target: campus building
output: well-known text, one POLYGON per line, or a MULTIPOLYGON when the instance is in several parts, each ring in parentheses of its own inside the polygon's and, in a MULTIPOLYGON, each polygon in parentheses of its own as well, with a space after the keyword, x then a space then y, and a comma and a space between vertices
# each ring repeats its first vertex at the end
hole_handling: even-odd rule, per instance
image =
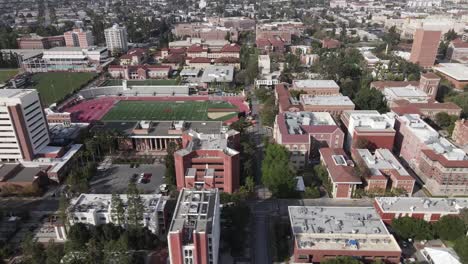
POLYGON ((412 48, 411 50, 410 61, 419 65, 424 68, 432 67, 434 65, 441 37, 441 31, 435 31, 427 30, 423 28, 417 28, 414 34, 412 48))
POLYGON ((435 71, 446 79, 457 89, 461 91, 463 91, 466 86, 467 88, 468 82, 468 68, 465 64, 459 63, 441 63, 434 67, 435 71))
POLYGON ((431 127, 421 119, 419 115, 411 115, 407 114, 397 118, 395 125, 397 132, 395 143, 395 149, 404 160, 420 177, 424 182, 427 189, 434 195, 464 195, 468 194, 468 180, 466 176, 468 172, 468 157, 464 151, 456 147, 446 139, 439 136, 438 132, 431 127))
POLYGON ((86 48, 74 47, 56 47, 48 50, 44 50, 42 56, 34 57, 22 61, 22 67, 25 71, 33 73, 38 72, 49 72, 64 71, 71 72, 69 71, 78 72, 96 72, 101 71, 104 64, 110 63, 109 56, 107 48, 94 46, 86 48))
POLYGON ((30 35, 21 37, 17 39, 17 42, 19 49, 48 49, 54 47, 66 46, 65 45, 65 41, 63 36, 53 36, 43 37, 33 34, 30 35))
POLYGON ((352 153, 353 158, 357 166, 360 166, 361 170, 364 171, 363 179, 366 183, 365 188, 366 191, 383 193, 388 190, 391 191, 400 191, 411 196, 415 185, 415 180, 402 165, 389 149, 380 148, 375 150, 374 155, 367 149, 354 149, 352 153))
MULTIPOLYGON (((116 224, 118 220, 113 214, 112 209, 113 207, 111 194, 83 194, 72 200, 70 206, 67 210, 68 217, 70 225, 81 223, 94 226, 111 223, 116 224)), ((142 224, 155 234, 162 235, 166 233, 169 222, 169 212, 166 206, 169 197, 158 194, 140 194, 144 206, 142 224)), ((128 202, 127 195, 125 194, 119 194, 120 199, 121 199, 125 209, 122 226, 126 226, 128 202)))
POLYGON ((0 143, 0 161, 32 160, 42 149, 48 145, 50 141, 47 123, 41 104, 39 96, 36 90, 32 89, 1 89, 0 94, 0 135, 2 139, 0 143))
POLYGON ((220 238, 220 203, 218 189, 205 190, 201 189, 184 189, 180 191, 177 203, 170 226, 167 238, 168 243, 170 264, 218 264, 218 257, 220 238))
POLYGON ((306 94, 301 94, 299 101, 303 107, 304 111, 315 112, 327 112, 334 116, 340 116, 343 111, 350 110, 355 110, 355 105, 348 96, 344 96, 340 94, 339 95, 323 96, 317 96, 306 94))
POLYGON ((390 107, 393 106, 395 101, 402 100, 406 100, 412 103, 427 103, 430 99, 435 100, 438 90, 439 85, 441 78, 437 75, 433 73, 429 72, 427 73, 421 73, 419 82, 417 81, 376 81, 371 83, 371 88, 377 89, 383 93, 390 107))
POLYGON ((240 176, 240 154, 238 150, 240 143, 240 133, 234 130, 230 130, 224 133, 212 134, 206 134, 198 132, 193 129, 182 135, 182 148, 174 153, 177 187, 179 190, 183 188, 199 188, 210 189, 217 188, 221 191, 231 193, 238 189, 240 176))
POLYGON ((456 116, 460 116, 462 110, 459 106, 452 102, 447 102, 441 103, 437 102, 417 103, 413 103, 406 100, 398 100, 392 102, 392 107, 390 108, 392 112, 398 115, 411 114, 417 114, 427 118, 434 119, 437 114, 443 112, 447 113, 447 114, 456 116))
POLYGON ((116 24, 111 27, 104 30, 104 32, 106 43, 107 48, 111 53, 126 52, 128 49, 127 31, 125 27, 122 27, 116 24))
POLYGON ((83 30, 82 28, 76 28, 72 30, 64 33, 64 37, 66 46, 69 47, 74 47, 87 48, 94 45, 94 38, 91 31, 87 30, 83 30))
POLYGON ((377 148, 385 148, 392 149, 396 131, 393 129, 395 121, 395 115, 392 113, 381 114, 375 110, 351 110, 349 111, 344 111, 341 116, 341 120, 347 132, 346 137, 345 148, 349 151, 353 148, 368 148, 374 150, 377 148), (359 145, 364 143, 368 145, 365 146, 359 145))
POLYGON ((310 159, 319 159, 319 148, 323 147, 338 148, 343 148, 344 134, 337 125, 332 117, 329 113, 321 112, 285 112, 277 115, 274 123, 273 136, 277 144, 284 145, 291 153, 290 158, 292 166, 297 169, 302 169, 307 166, 310 159))
POLYGON ((291 227, 294 240, 294 248, 293 263, 316 263, 324 261, 329 258, 335 258, 341 256, 348 256, 366 262, 371 262, 379 260, 386 263, 399 263, 402 252, 396 240, 389 232, 374 208, 370 207, 327 207, 305 206, 288 206, 291 227))
POLYGON ((424 220, 430 222, 436 222, 443 216, 447 215, 458 216, 462 208, 468 208, 468 198, 435 198, 425 197, 421 198, 411 197, 377 197, 374 201, 374 207, 384 222, 391 225, 392 220, 398 218, 406 216, 424 220))
POLYGON ((293 80, 292 85, 290 89, 292 91, 299 91, 304 92, 307 94, 318 96, 323 96, 340 95, 339 90, 341 89, 336 82, 332 80, 293 80))
POLYGON ((355 190, 358 185, 362 184, 362 180, 355 174, 354 163, 346 154, 343 149, 321 148, 319 151, 321 158, 321 164, 326 168, 328 173, 329 183, 331 187, 331 194, 333 198, 352 198, 353 194, 355 190))
POLYGON ((454 141, 456 143, 462 146, 468 145, 468 120, 464 119, 456 120, 454 129, 452 133, 452 138, 454 141))

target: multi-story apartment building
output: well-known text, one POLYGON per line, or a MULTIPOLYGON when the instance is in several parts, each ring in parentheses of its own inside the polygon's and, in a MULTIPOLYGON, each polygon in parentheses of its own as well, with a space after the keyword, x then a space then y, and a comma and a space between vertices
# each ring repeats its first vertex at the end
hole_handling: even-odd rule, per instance
POLYGON ((387 190, 396 191, 402 191, 411 196, 414 188, 415 180, 401 164, 389 149, 380 148, 375 150, 374 155, 367 149, 354 149, 352 153, 353 158, 357 165, 368 172, 362 178, 366 183, 365 190, 372 192, 383 192, 387 190))
POLYGON ((426 197, 422 198, 410 197, 377 197, 374 201, 374 206, 380 216, 385 223, 391 224, 392 220, 398 218, 407 216, 419 219, 422 219, 429 222, 436 222, 443 216, 448 215, 457 216, 463 208, 468 208, 468 199, 464 198, 434 198, 426 197))
POLYGON ((339 148, 335 149, 329 148, 323 148, 319 149, 321 164, 326 167, 331 187, 331 194, 333 198, 352 198, 354 192, 357 186, 362 184, 362 180, 355 174, 354 166, 354 162, 347 156, 343 149, 339 148))
POLYGON ((323 96, 339 95, 340 88, 336 82, 332 80, 293 80, 290 90, 297 91, 302 91, 310 95, 323 96))
POLYGON ((192 130, 182 135, 182 149, 178 150, 174 155, 177 186, 179 190, 183 188, 192 188, 196 187, 208 189, 217 188, 221 191, 232 193, 239 187, 240 171, 240 153, 238 152, 240 141, 240 133, 234 130, 230 130, 225 133, 217 134, 204 134, 192 130))
POLYGON ((33 89, 2 89, 0 92, 0 135, 2 139, 0 143, 0 161, 12 161, 23 160, 30 161, 38 154, 41 149, 48 145, 50 141, 48 128, 46 120, 37 91, 33 89))
POLYGON ((104 30, 105 39, 106 41, 106 45, 109 51, 113 53, 126 52, 128 49, 127 31, 125 27, 122 27, 116 24, 111 27, 104 30))
POLYGON ((441 31, 426 30, 422 28, 420 28, 415 31, 414 35, 412 48, 410 57, 410 61, 419 65, 425 68, 431 67, 434 65, 438 49, 441 36, 441 31))
POLYGON ((206 190, 200 189, 187 189, 185 188, 180 191, 177 203, 170 226, 167 238, 168 243, 170 264, 217 264, 218 260, 220 233, 220 201, 219 194, 217 189, 206 190))
POLYGON ((319 160, 319 152, 320 147, 343 148, 344 134, 335 122, 329 113, 321 112, 285 112, 277 115, 274 124, 273 136, 277 144, 284 145, 291 153, 290 158, 292 166, 296 169, 304 169, 307 165, 309 160, 314 159, 319 160))
POLYGON ((94 38, 91 31, 85 30, 81 28, 76 28, 72 30, 64 33, 64 37, 65 41, 67 47, 74 47, 87 48, 94 45, 94 38))
MULTIPOLYGON (((111 194, 83 194, 72 200, 70 206, 67 210, 67 213, 70 225, 73 225, 77 223, 82 223, 95 226, 109 223, 118 224, 118 220, 117 217, 112 210, 113 207, 111 194)), ((169 212, 166 204, 169 197, 158 194, 141 194, 143 206, 143 215, 142 224, 155 234, 162 235, 166 233, 169 222, 169 212)), ((127 216, 127 209, 128 199, 126 194, 120 194, 119 196, 125 209, 122 226, 126 226, 127 216)))
POLYGON ((452 133, 452 138, 454 141, 456 143, 462 146, 468 145, 468 120, 464 119, 456 120, 454 129, 452 133))
POLYGON ((365 262, 371 262, 379 260, 386 263, 399 263, 402 252, 396 240, 390 233, 373 207, 326 207, 304 206, 288 206, 291 227, 294 240, 294 248, 293 263, 317 263, 325 260, 329 258, 334 258, 340 256, 347 256, 358 259, 365 262))
POLYGON ((418 175, 425 183, 425 187, 432 193, 436 195, 466 195, 468 192, 468 180, 466 176, 468 172, 468 157, 464 151, 456 147, 446 139, 439 136, 438 132, 436 131, 421 119, 419 115, 411 115, 407 114, 397 118, 395 125, 397 132, 395 143, 395 149, 406 162, 418 175))
POLYGON ((395 114, 391 113, 381 114, 375 110, 350 110, 348 111, 344 111, 341 116, 341 120, 347 132, 345 144, 345 148, 349 151, 353 148, 367 148, 374 150, 377 148, 387 148, 392 149, 396 131, 393 129, 395 121, 395 114), (356 144, 361 144, 363 139, 368 146, 359 146, 356 144))

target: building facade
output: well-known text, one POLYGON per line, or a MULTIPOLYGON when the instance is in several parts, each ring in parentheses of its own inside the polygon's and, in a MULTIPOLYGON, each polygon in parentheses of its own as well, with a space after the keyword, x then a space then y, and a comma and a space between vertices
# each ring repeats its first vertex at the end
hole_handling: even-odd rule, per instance
POLYGON ((170 226, 167 238, 168 243, 170 264, 218 264, 218 258, 220 238, 220 203, 219 194, 217 189, 206 190, 200 189, 184 189, 180 191, 177 203, 170 226))
POLYGON ((349 152, 353 148, 368 148, 372 150, 379 148, 385 148, 392 149, 396 131, 393 129, 395 121, 395 114, 391 113, 381 114, 377 111, 373 110, 354 110, 350 111, 344 111, 341 116, 341 120, 347 132, 346 136, 345 147, 349 152), (360 144, 367 144, 364 146, 360 146, 360 144))
POLYGON ((17 39, 17 41, 19 49, 48 49, 54 47, 66 46, 65 45, 65 41, 63 36, 55 36, 43 37, 36 35, 28 35, 30 36, 25 36, 17 39))
POLYGON ((395 143, 395 149, 405 161, 418 175, 424 182, 427 189, 434 195, 466 195, 468 192, 468 180, 466 176, 468 172, 468 157, 464 151, 456 147, 446 139, 439 136, 438 132, 436 131, 421 119, 419 115, 411 115, 407 114, 397 118, 395 125, 397 132, 395 143))
POLYGON ((335 122, 329 113, 319 112, 285 112, 277 115, 274 123, 273 136, 277 144, 283 145, 289 150, 290 154, 291 165, 296 169, 301 170, 305 168, 310 160, 318 160, 320 157, 318 150, 322 147, 339 148, 343 148, 344 134, 335 122))
POLYGON ((203 188, 208 189, 217 188, 221 191, 231 193, 238 189, 240 176, 240 153, 238 152, 240 141, 240 133, 234 130, 227 131, 226 133, 216 134, 203 134, 192 130, 185 133, 182 137, 182 148, 174 153, 177 187, 179 190, 183 188, 203 188))
POLYGON ((404 193, 410 196, 412 195, 415 183, 415 180, 401 164, 389 149, 384 149, 380 148, 375 150, 374 155, 367 149, 354 149, 352 156, 357 165, 364 169, 366 175, 362 177, 365 182, 365 190, 370 192, 379 193, 383 193, 386 191, 395 191, 404 193))
POLYGON ((390 233, 373 207, 326 207, 304 206, 288 206, 291 227, 294 240, 294 248, 293 263, 318 263, 328 259, 343 256, 355 258, 366 263, 379 260, 386 263, 399 263, 402 252, 396 240, 390 233))
POLYGON ((410 61, 419 65, 424 68, 432 67, 434 65, 438 49, 441 36, 441 31, 436 31, 426 30, 422 28, 417 28, 414 34, 413 43, 410 57, 410 61))
POLYGON ((72 30, 64 33, 64 37, 65 41, 67 47, 74 47, 87 48, 94 45, 94 38, 91 31, 84 30, 81 28, 76 28, 72 30))
POLYGON ((36 90, 16 89, 4 89, 0 91, 0 124, 1 128, 0 135, 2 139, 0 143, 0 161, 6 161, 31 160, 45 147, 49 144, 50 140, 48 128, 44 112, 43 111, 39 96, 36 90))
POLYGON ((336 82, 332 80, 293 80, 290 90, 301 91, 311 95, 319 96, 323 96, 340 95, 339 90, 341 89, 336 82))
POLYGON ((110 28, 105 29, 104 33, 106 42, 106 45, 109 51, 113 53, 120 52, 126 52, 128 49, 127 31, 125 27, 122 27, 118 25, 114 25, 110 28))
POLYGON ((452 139, 458 144, 462 146, 468 145, 468 120, 464 119, 460 119, 462 120, 457 120, 455 123, 455 127, 452 133, 452 139))

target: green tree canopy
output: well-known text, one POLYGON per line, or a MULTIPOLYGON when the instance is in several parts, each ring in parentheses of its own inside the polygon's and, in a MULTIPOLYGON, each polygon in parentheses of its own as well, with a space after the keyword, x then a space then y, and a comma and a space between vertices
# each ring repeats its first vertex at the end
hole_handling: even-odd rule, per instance
POLYGON ((453 241, 463 236, 465 236, 466 232, 466 229, 465 224, 461 218, 457 216, 447 216, 449 215, 441 217, 433 226, 435 231, 435 232, 439 238, 443 239, 444 240, 448 240, 453 241))
POLYGON ((274 196, 281 198, 285 198, 293 194, 294 190, 296 184, 293 172, 289 164, 289 154, 288 150, 284 147, 280 145, 276 144, 268 144, 266 148, 265 157, 262 163, 262 180, 266 187, 268 187, 274 196))
POLYGON ((384 113, 388 111, 387 103, 383 94, 379 90, 370 88, 368 87, 362 87, 358 92, 355 97, 354 102, 359 110, 376 110, 380 112, 380 113, 384 113))
POLYGON ((454 249, 460 258, 462 263, 468 263, 468 238, 467 236, 463 236, 455 242, 455 244, 454 249))
POLYGON ((433 238, 433 231, 430 224, 422 219, 418 219, 410 217, 401 217, 393 220, 391 225, 395 232, 398 237, 405 240, 409 239, 424 240, 428 240, 433 238))

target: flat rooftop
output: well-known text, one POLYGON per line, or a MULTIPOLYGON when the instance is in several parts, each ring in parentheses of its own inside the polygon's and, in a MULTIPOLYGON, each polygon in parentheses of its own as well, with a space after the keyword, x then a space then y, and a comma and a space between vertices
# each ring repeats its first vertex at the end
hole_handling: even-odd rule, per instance
POLYGON ((344 113, 349 120, 349 124, 347 124, 349 128, 354 127, 354 129, 358 128, 362 130, 387 130, 394 131, 395 117, 396 115, 392 113, 381 114, 376 111, 362 111, 358 110, 356 111, 345 111, 344 113))
POLYGON ((302 126, 321 126, 330 125, 335 126, 336 124, 334 120, 330 114, 326 112, 285 112, 284 114, 285 122, 287 126, 289 134, 302 134, 300 130, 302 126))
POLYGON ((188 132, 192 139, 185 148, 178 151, 179 153, 184 155, 196 150, 218 150, 222 151, 226 154, 231 155, 235 155, 239 153, 239 152, 229 147, 228 137, 235 134, 240 132, 233 130, 226 131, 226 133, 208 134, 199 133, 192 130, 188 132))
POLYGON ((305 94, 301 94, 300 99, 301 103, 305 105, 314 105, 333 106, 337 105, 342 106, 344 105, 349 106, 354 106, 354 104, 348 96, 339 95, 331 96, 314 96, 305 94))
POLYGON ((291 226, 298 247, 301 248, 331 250, 356 250, 401 251, 394 238, 389 232, 374 208, 370 207, 329 207, 307 206, 289 206, 288 208, 291 226))
MULTIPOLYGON (((87 213, 92 212, 103 213, 110 212, 111 208, 111 202, 112 194, 82 194, 77 198, 76 198, 71 201, 71 205, 68 209, 69 212, 76 213, 87 213)), ((142 199, 145 213, 153 213, 157 211, 162 211, 167 200, 167 197, 160 194, 140 194, 142 199)), ((119 194, 120 198, 121 198, 125 208, 127 207, 127 194, 119 194)))
POLYGON ((376 197, 375 200, 381 209, 385 212, 404 212, 445 213, 458 213, 460 209, 464 208, 468 208, 468 198, 430 198, 426 197, 422 198, 412 197, 376 197))
POLYGON ((459 81, 468 81, 468 66, 465 65, 460 63, 441 63, 434 67, 434 71, 435 70, 453 78, 459 81))
POLYGON ((205 190, 185 189, 184 187, 180 192, 170 227, 169 232, 184 232, 184 244, 193 243, 192 238, 193 231, 210 233, 213 225, 214 218, 218 215, 217 212, 219 209, 219 194, 217 189, 205 190))
POLYGON ((425 93, 425 92, 415 88, 415 87, 410 86, 412 87, 393 87, 385 88, 383 92, 386 97, 394 98, 401 97, 407 97, 411 98, 413 97, 420 98, 424 98, 429 96, 425 93))
POLYGON ((293 88, 298 89, 309 89, 318 88, 325 89, 323 88, 335 89, 339 89, 339 87, 337 83, 333 80, 293 80, 293 88))
POLYGON ((206 67, 203 73, 201 78, 201 82, 207 83, 216 82, 231 82, 233 81, 234 71, 234 66, 208 66, 210 67, 206 67))
POLYGON ((399 175, 411 177, 409 173, 406 170, 391 152, 390 150, 386 149, 377 149, 374 155, 367 149, 357 149, 358 153, 364 161, 366 165, 370 170, 373 175, 383 175, 380 170, 389 170, 393 169, 398 171, 399 175))
POLYGON ((0 89, 0 101, 1 103, 1 99, 8 98, 20 98, 31 93, 36 92, 36 90, 34 89, 0 89))
POLYGON ((437 154, 443 155, 447 160, 468 160, 468 158, 466 154, 463 150, 458 148, 446 139, 439 136, 438 132, 421 119, 419 115, 415 114, 406 114, 399 117, 406 125, 411 132, 422 141, 426 144, 427 147, 432 150, 437 154))

